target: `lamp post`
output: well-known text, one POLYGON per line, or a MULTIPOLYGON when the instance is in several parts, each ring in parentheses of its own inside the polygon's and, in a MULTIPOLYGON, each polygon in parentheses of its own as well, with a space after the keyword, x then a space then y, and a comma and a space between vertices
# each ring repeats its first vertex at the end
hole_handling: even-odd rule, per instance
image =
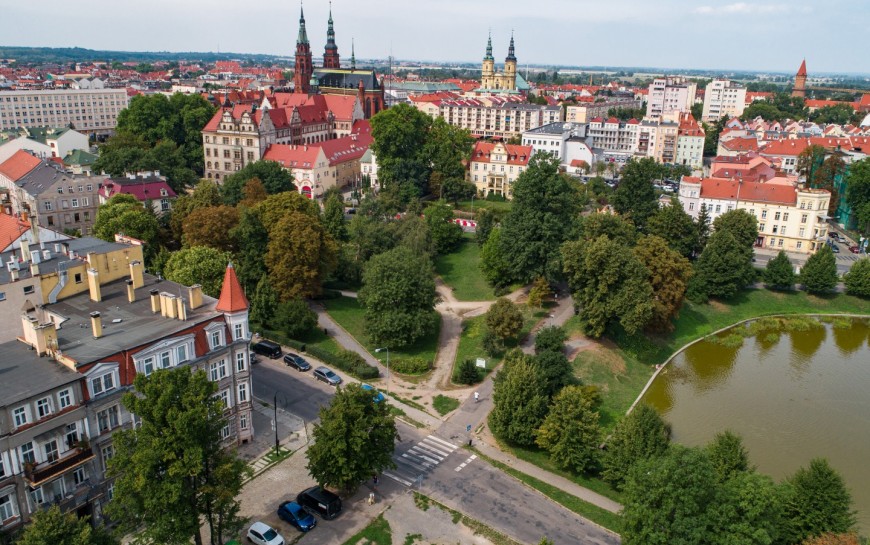
POLYGON ((382 351, 386 351, 387 355, 386 366, 387 364, 387 393, 389 393, 390 389, 391 374, 390 371, 390 353, 388 348, 377 348, 374 352, 379 353, 382 351))
POLYGON ((279 438, 278 431, 277 408, 277 402, 278 392, 276 391, 274 395, 274 400, 273 398, 274 406, 274 418, 275 440, 275 455, 277 460, 279 453, 279 438))

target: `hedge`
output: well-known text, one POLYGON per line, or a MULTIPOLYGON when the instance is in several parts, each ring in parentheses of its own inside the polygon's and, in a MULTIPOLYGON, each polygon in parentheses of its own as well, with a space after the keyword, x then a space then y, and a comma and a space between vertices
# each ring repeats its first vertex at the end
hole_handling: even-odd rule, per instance
POLYGON ((366 363, 362 356, 352 351, 340 350, 337 355, 315 346, 308 346, 304 343, 289 338, 279 332, 270 330, 266 332, 269 338, 282 344, 308 354, 351 375, 360 380, 366 380, 380 377, 379 369, 366 363))
POLYGON ((395 358, 390 362, 391 370, 401 374, 412 375, 419 375, 428 372, 431 367, 430 362, 420 357, 409 357, 407 358, 395 358))

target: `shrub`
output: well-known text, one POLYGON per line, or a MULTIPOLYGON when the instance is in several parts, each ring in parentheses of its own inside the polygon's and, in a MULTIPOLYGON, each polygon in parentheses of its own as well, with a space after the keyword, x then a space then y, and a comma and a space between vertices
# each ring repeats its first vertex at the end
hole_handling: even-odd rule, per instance
POLYGON ((412 375, 418 375, 428 372, 431 368, 430 362, 420 357, 411 357, 409 358, 393 359, 390 364, 391 370, 401 374, 412 375))
POLYGON ((340 350, 337 355, 315 346, 308 346, 304 343, 289 338, 279 332, 266 330, 265 334, 270 339, 310 355, 327 364, 343 371, 361 380, 367 380, 379 377, 380 373, 378 368, 369 364, 357 353, 346 350, 340 350))
POLYGON ((487 330, 484 334, 482 340, 482 346, 487 355, 491 357, 496 357, 503 351, 504 347, 502 341, 494 334, 490 331, 487 330))
POLYGON ((473 360, 471 359, 466 359, 460 363, 458 367, 458 371, 456 381, 461 384, 473 385, 481 381, 480 373, 473 360))

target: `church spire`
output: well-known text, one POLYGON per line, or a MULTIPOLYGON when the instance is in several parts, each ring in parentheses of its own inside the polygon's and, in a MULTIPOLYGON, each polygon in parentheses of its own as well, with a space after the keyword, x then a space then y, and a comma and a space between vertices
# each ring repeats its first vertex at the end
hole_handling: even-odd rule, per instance
POLYGON ((514 41, 513 30, 512 32, 509 46, 508 55, 506 58, 506 62, 509 61, 516 61, 515 52, 514 41))
POLYGON ((354 39, 352 37, 352 44, 351 65, 351 71, 352 71, 356 69, 355 62, 355 60, 354 39))
POLYGON ((300 10, 299 31, 297 40, 297 44, 309 44, 308 40, 306 28, 305 23, 304 13, 301 2, 300 5, 300 10))
POLYGON ((340 58, 338 52, 338 48, 335 42, 335 34, 332 14, 331 11, 331 1, 330 3, 327 36, 327 38, 323 58, 323 68, 336 69, 340 68, 340 58))
POLYGON ((484 60, 494 60, 492 53, 491 30, 488 36, 488 40, 486 50, 486 54, 484 58, 484 60))

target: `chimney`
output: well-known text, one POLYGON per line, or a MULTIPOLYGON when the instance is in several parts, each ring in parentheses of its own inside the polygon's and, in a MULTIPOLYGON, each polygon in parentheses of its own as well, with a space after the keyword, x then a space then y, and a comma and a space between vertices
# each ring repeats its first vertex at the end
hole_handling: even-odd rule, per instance
POLYGON ((166 317, 168 316, 167 309, 167 295, 169 295, 164 292, 159 293, 160 310, 161 316, 166 317))
POLYGON ((168 318, 175 319, 177 316, 177 305, 178 305, 176 301, 181 298, 174 295, 166 294, 166 315, 168 318))
POLYGON ((191 311, 198 308, 202 305, 202 287, 199 283, 189 287, 189 297, 191 311))
POLYGON ((132 279, 127 279, 126 282, 128 301, 133 304, 136 300, 135 290, 134 283, 132 279))
POLYGON ((15 269, 10 270, 10 276, 11 282, 15 282, 19 280, 19 271, 17 268, 15 269))
POLYGON ((102 325, 101 316, 100 312, 90 312, 92 330, 94 339, 99 339, 102 335, 102 325))
POLYGON ((186 307, 184 303, 184 300, 181 296, 176 298, 177 308, 177 318, 182 321, 186 321, 187 317, 187 312, 186 307))
POLYGON ((31 276, 36 276, 40 274, 39 270, 39 266, 38 263, 33 262, 30 266, 31 276))
POLYGON ((159 291, 155 289, 151 289, 149 293, 150 293, 151 307, 152 313, 157 313, 161 311, 161 304, 160 300, 159 291))
POLYGON ((101 302, 101 287, 99 281, 99 272, 95 269, 87 269, 90 295, 90 299, 95 302, 101 302))
POLYGON ((132 281, 134 290, 143 287, 144 285, 143 271, 142 262, 138 260, 135 260, 130 263, 130 274, 132 281))

